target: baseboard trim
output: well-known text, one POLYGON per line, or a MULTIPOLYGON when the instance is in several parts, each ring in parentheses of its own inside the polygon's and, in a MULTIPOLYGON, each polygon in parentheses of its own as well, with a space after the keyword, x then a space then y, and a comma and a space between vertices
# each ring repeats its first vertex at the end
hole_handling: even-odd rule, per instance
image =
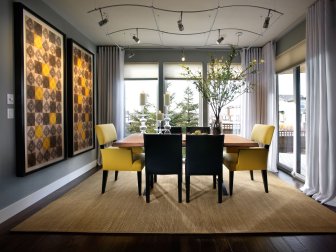
POLYGON ((96 167, 97 161, 96 159, 90 163, 63 177, 48 185, 29 195, 19 200, 3 209, 0 210, 0 224, 37 202, 67 184, 95 167, 96 167))

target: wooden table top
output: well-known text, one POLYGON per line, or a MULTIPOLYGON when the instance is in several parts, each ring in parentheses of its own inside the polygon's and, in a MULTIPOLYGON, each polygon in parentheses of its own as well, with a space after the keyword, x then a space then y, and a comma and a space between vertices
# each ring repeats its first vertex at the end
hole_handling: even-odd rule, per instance
MULTIPOLYGON (((258 143, 240 136, 239 135, 229 134, 225 134, 224 141, 224 147, 257 147, 258 143)), ((113 145, 113 146, 124 147, 143 147, 144 145, 143 134, 139 133, 135 133, 128 136, 121 140, 116 141, 113 145)), ((185 147, 185 135, 182 136, 183 140, 183 144, 185 147)))

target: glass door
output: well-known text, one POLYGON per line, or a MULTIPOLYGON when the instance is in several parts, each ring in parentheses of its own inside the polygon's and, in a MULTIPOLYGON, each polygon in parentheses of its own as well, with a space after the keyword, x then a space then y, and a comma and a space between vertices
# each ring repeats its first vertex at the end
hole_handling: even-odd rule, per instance
POLYGON ((293 69, 288 70, 278 74, 278 130, 278 144, 279 166, 291 172, 292 172, 295 164, 294 145, 294 139, 295 117, 296 119, 295 111, 294 80, 293 69))
POLYGON ((278 126, 279 130, 278 135, 278 164, 279 168, 285 170, 302 179, 303 179, 306 174, 306 93, 306 73, 305 64, 301 64, 301 65, 282 72, 277 75, 278 83, 278 126))
POLYGON ((300 133, 300 169, 297 170, 297 173, 302 174, 300 175, 306 176, 306 169, 307 165, 306 158, 306 97, 307 93, 306 92, 307 87, 306 78, 306 69, 305 64, 301 64, 303 65, 300 65, 300 83, 299 87, 300 99, 300 110, 299 108, 300 113, 299 117, 300 123, 299 127, 300 133))

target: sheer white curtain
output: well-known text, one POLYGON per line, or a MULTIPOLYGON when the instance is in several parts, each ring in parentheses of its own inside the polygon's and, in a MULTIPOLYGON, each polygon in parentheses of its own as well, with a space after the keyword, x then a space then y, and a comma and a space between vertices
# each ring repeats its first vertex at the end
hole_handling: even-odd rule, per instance
POLYGON ((268 42, 262 49, 263 61, 264 59, 263 69, 261 73, 262 76, 263 94, 266 100, 263 102, 263 106, 267 106, 265 110, 266 115, 261 116, 266 124, 271 124, 275 126, 275 130, 273 136, 272 143, 269 150, 268 163, 268 170, 275 172, 279 171, 277 170, 278 145, 278 128, 277 117, 278 113, 276 99, 277 91, 276 85, 275 62, 275 47, 273 42, 268 42))
MULTIPOLYGON (((241 56, 243 69, 252 61, 255 60, 259 61, 263 59, 265 64, 259 65, 258 73, 249 76, 247 81, 255 83, 255 87, 253 91, 242 96, 241 117, 241 134, 245 137, 250 137, 253 126, 257 123, 277 125, 276 120, 276 93, 275 70, 275 50, 271 41, 262 48, 257 48, 243 49, 241 56)), ((275 172, 277 172, 277 140, 276 133, 275 131, 270 148, 268 166, 268 170, 275 172)))
POLYGON ((336 128, 336 101, 335 97, 336 91, 336 49, 335 45, 336 37, 336 1, 330 0, 319 0, 311 6, 308 10, 306 22, 307 46, 306 60, 307 66, 307 170, 306 181, 301 190, 320 202, 335 205, 336 201, 336 136, 335 132, 336 128))
POLYGON ((98 116, 98 123, 113 123, 117 129, 118 138, 122 138, 124 134, 124 79, 123 75, 124 67, 124 50, 114 46, 104 46, 98 48, 98 116))
MULTIPOLYGON (((252 74, 248 76, 247 81, 256 85, 253 91, 242 95, 241 118, 241 135, 245 137, 250 138, 251 132, 254 124, 261 122, 260 117, 260 110, 259 106, 262 105, 257 101, 260 97, 261 78, 259 70, 257 74, 252 74)), ((261 53, 261 48, 251 48, 249 49, 243 49, 241 55, 241 61, 243 69, 244 69, 254 60, 260 61, 262 56, 261 53)))

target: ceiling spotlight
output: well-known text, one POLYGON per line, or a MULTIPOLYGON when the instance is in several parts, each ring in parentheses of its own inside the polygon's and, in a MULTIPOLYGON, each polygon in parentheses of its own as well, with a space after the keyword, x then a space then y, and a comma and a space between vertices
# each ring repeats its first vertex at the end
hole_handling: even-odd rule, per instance
POLYGON ((237 37, 237 46, 239 46, 239 42, 240 36, 244 35, 243 34, 243 32, 238 32, 236 33, 237 37))
POLYGON ((179 31, 183 31, 184 29, 184 27, 182 23, 182 18, 183 12, 181 12, 181 14, 180 18, 177 22, 179 31))
POLYGON ((132 37, 133 39, 136 43, 140 43, 140 39, 138 37, 134 36, 132 37))
POLYGON ((128 55, 129 60, 130 59, 134 57, 135 55, 136 54, 132 51, 130 51, 128 55))
POLYGON ((184 62, 186 58, 185 57, 184 50, 182 50, 182 52, 181 61, 184 62))
POLYGON ((134 34, 133 37, 132 37, 135 42, 139 44, 140 43, 140 39, 138 37, 138 27, 136 30, 136 37, 134 34))
POLYGON ((101 20, 98 22, 99 26, 103 26, 104 25, 109 21, 107 17, 104 18, 103 14, 100 8, 100 12, 102 20, 101 20))
POLYGON ((222 43, 221 42, 224 40, 223 36, 220 36, 220 28, 218 31, 218 38, 216 42, 218 45, 222 43))
POLYGON ((225 38, 222 37, 218 38, 216 42, 217 44, 221 44, 221 43, 224 39, 225 38))
POLYGON ((263 28, 267 29, 269 26, 270 18, 270 14, 271 10, 269 9, 267 17, 265 17, 265 22, 264 20, 263 28))

